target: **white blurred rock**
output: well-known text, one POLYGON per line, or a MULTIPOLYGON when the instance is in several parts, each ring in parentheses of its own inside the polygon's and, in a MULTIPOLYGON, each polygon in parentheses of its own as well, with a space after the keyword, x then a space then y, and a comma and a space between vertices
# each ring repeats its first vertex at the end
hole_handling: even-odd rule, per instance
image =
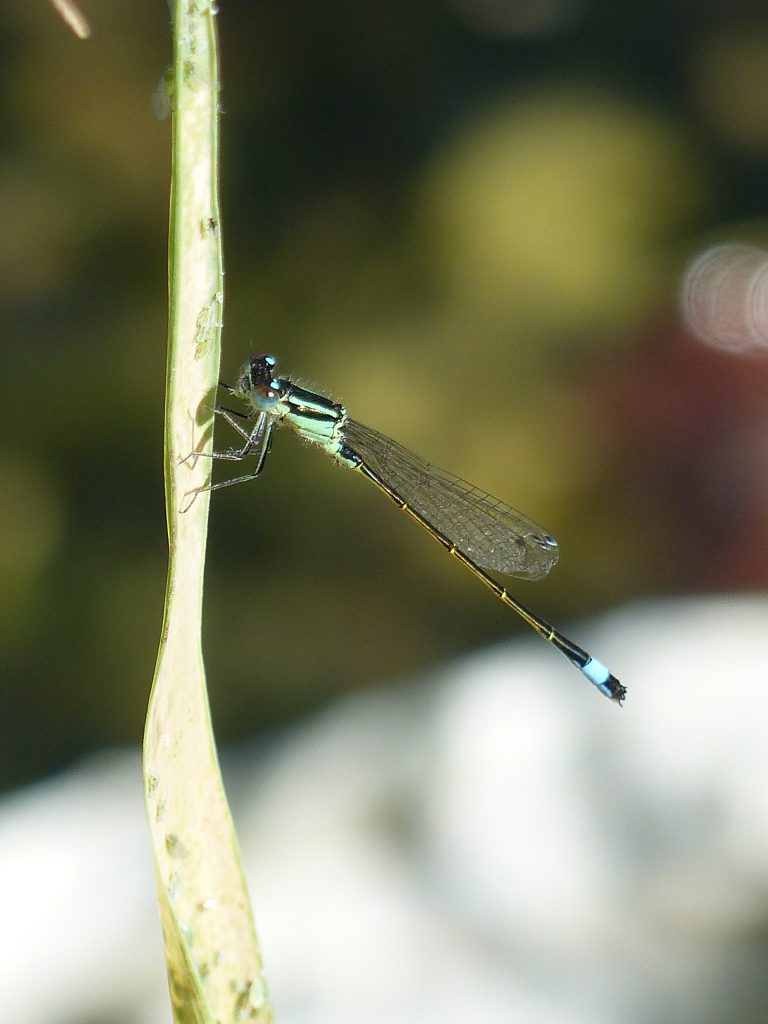
MULTIPOLYGON (((768 919, 768 696, 765 648, 768 600, 733 597, 657 602, 614 613, 574 634, 612 667, 630 691, 622 710, 603 698, 549 647, 532 637, 470 657, 415 685, 354 697, 265 744, 241 749, 225 764, 269 980, 279 1024, 572 1024, 668 1020, 686 1024, 760 1019, 765 994, 764 941, 768 919)), ((116 753, 95 759, 53 781, 16 794, 0 803, 0 870, 4 885, 4 934, 13 940, 0 959, 0 999, 5 1019, 26 1024, 69 1024, 101 1017, 124 1024, 166 1024, 170 1022, 137 758, 116 753)))

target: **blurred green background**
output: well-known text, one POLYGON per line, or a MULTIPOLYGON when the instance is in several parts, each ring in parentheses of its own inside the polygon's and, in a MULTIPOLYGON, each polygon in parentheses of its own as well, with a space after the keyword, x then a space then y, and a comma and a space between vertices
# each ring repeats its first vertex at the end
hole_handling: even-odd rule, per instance
MULTIPOLYGON (((768 15, 763 4, 553 0, 445 0, 431 4, 222 0, 221 11, 223 228, 227 277, 222 378, 230 379, 250 349, 274 352, 281 370, 345 403, 353 415, 532 515, 558 536, 563 556, 551 580, 513 592, 561 625, 640 595, 763 587, 768 577, 767 364, 709 352, 683 333, 677 313, 677 287, 685 262, 713 239, 764 240, 768 134, 768 15)), ((167 5, 159 0, 83 3, 95 34, 78 43, 47 4, 16 1, 0 14, 0 302, 3 428, 0 443, 0 787, 36 778, 101 745, 139 742, 159 634, 166 559, 161 450, 166 328, 166 251, 170 122, 153 114, 171 49, 167 5)), ((524 628, 419 530, 364 483, 282 431, 260 481, 216 495, 212 507, 206 614, 206 656, 217 735, 228 740, 283 721, 355 687, 374 687, 524 628)))

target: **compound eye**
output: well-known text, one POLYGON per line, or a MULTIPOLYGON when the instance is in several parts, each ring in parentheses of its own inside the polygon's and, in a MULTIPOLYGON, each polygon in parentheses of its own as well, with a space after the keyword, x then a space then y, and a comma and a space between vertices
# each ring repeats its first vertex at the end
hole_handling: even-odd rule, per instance
POLYGON ((268 385, 259 385, 252 390, 252 399, 257 408, 263 411, 267 411, 277 405, 280 399, 279 391, 275 387, 268 385))

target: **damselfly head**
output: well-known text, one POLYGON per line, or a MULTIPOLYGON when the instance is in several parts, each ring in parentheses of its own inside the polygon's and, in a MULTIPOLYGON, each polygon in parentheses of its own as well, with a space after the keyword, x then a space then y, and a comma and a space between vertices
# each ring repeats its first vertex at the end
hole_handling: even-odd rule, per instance
POLYGON ((280 402, 282 395, 280 382, 272 376, 277 362, 274 356, 260 353, 252 353, 241 370, 238 379, 238 387, 234 393, 238 396, 248 401, 258 410, 264 412, 272 411, 280 402))
POLYGON ((273 375, 276 365, 276 360, 274 356, 260 353, 252 353, 249 357, 244 369, 244 373, 247 373, 253 386, 266 385, 272 385, 277 383, 273 381, 273 375))
POLYGON ((235 386, 230 389, 233 395, 244 400, 248 400, 252 392, 257 389, 279 390, 279 383, 273 379, 273 372, 276 362, 274 356, 257 353, 253 353, 239 370, 235 386))

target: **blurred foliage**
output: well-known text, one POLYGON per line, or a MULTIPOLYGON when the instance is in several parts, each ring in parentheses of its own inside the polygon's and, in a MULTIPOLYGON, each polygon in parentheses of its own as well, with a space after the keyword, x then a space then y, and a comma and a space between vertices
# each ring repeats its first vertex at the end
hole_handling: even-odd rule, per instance
MULTIPOLYGON (((551 582, 516 587, 522 598, 558 623, 647 592, 766 585, 765 364, 740 362, 695 346, 678 328, 674 297, 683 261, 705 240, 736 235, 764 238, 766 14, 761 5, 456 0, 433 4, 225 0, 222 7, 224 241, 226 254, 225 381, 252 348, 274 352, 281 369, 343 401, 361 419, 528 512, 556 533, 564 553, 551 582)), ((43 773, 96 746, 138 741, 157 643, 165 568, 161 449, 165 348, 169 124, 151 113, 171 45, 164 2, 114 0, 87 10, 95 32, 88 43, 76 42, 46 4, 9 4, 0 21, 0 205, 4 431, 0 448, 0 670, 4 694, 0 781, 5 786, 43 773)), ((261 481, 217 495, 213 508, 206 612, 209 678, 220 737, 234 737, 294 714, 345 690, 379 683, 516 631, 520 625, 418 530, 354 476, 280 433, 261 481)))

